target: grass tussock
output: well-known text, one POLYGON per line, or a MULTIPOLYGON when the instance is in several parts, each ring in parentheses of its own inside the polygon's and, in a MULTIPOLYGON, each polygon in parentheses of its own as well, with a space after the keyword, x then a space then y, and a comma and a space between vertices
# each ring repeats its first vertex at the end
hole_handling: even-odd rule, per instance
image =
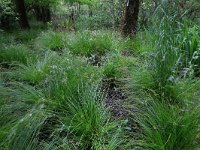
POLYGON ((85 31, 83 32, 77 33, 76 36, 74 36, 68 44, 70 49, 74 54, 81 55, 89 56, 94 55, 103 55, 107 52, 111 52, 111 51, 115 50, 116 42, 115 36, 111 33, 101 32, 97 31, 91 32, 85 31))
POLYGON ((65 36, 67 35, 60 33, 62 32, 56 32, 49 30, 49 31, 41 33, 38 37, 35 42, 35 49, 38 50, 46 50, 59 51, 57 52, 62 51, 62 50, 65 46, 65 36))
POLYGON ((21 44, 17 45, 13 45, 6 47, 2 48, 0 55, 0 63, 4 63, 11 64, 15 62, 25 64, 27 63, 27 59, 29 58, 29 53, 28 48, 24 45, 21 44))
POLYGON ((141 146, 150 149, 160 150, 171 149, 181 150, 194 149, 198 147, 197 140, 197 138, 199 134, 199 109, 198 107, 190 108, 191 109, 186 108, 182 108, 182 109, 176 106, 165 106, 167 105, 159 102, 154 101, 152 102, 148 102, 143 105, 145 105, 140 114, 138 117, 138 122, 141 127, 143 130, 143 140, 141 144, 141 146))

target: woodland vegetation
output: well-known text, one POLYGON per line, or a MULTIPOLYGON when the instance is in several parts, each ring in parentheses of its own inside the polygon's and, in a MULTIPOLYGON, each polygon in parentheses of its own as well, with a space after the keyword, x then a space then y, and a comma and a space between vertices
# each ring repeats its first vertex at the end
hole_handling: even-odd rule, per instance
POLYGON ((7 150, 200 150, 200 0, 194 0, 71 0, 0 0, 0 150, 7 150))

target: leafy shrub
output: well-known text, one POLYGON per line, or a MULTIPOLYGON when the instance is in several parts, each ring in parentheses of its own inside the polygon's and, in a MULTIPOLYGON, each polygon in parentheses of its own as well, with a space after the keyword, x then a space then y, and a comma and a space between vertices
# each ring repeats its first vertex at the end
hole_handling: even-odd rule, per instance
POLYGON ((14 9, 14 5, 12 1, 10 0, 1 0, 0 3, 0 21, 1 19, 0 25, 2 25, 2 27, 6 27, 6 25, 8 29, 9 25, 11 19, 14 20, 15 14, 14 9))

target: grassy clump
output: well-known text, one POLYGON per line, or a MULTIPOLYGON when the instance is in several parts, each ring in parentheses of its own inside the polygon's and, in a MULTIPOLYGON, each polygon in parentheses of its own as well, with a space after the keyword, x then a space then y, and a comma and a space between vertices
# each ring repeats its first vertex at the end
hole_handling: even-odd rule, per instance
POLYGON ((98 143, 100 141, 96 141, 99 137, 101 140, 100 142, 106 142, 103 134, 107 135, 107 133, 102 133, 105 129, 108 132, 113 130, 114 126, 108 122, 109 118, 107 113, 103 107, 102 102, 101 95, 99 95, 97 89, 92 87, 87 84, 88 77, 82 77, 78 79, 76 72, 73 71, 66 74, 61 72, 56 71, 56 72, 51 75, 56 75, 57 79, 53 78, 49 79, 47 83, 47 88, 45 93, 47 93, 48 98, 53 100, 49 102, 51 107, 57 112, 58 116, 62 122, 62 126, 61 130, 68 132, 69 136, 72 136, 73 138, 78 140, 80 145, 77 145, 77 147, 87 148, 91 148, 95 147, 94 143, 104 144, 106 143, 98 143))
POLYGON ((58 59, 58 55, 56 53, 52 53, 49 52, 45 53, 44 58, 39 58, 38 56, 37 60, 33 59, 29 59, 27 63, 28 64, 22 64, 16 65, 14 69, 10 71, 2 72, 2 77, 4 77, 6 79, 11 79, 16 81, 20 81, 28 83, 32 85, 38 84, 44 80, 46 76, 50 71, 54 63, 56 63, 56 59, 58 59))
POLYGON ((185 72, 184 76, 188 76, 188 75, 192 70, 192 72, 195 76, 199 76, 200 72, 199 69, 200 71, 200 38, 199 34, 200 32, 198 28, 200 27, 195 26, 192 28, 188 27, 188 24, 190 23, 185 23, 185 24, 182 28, 181 42, 182 44, 180 46, 180 52, 182 55, 182 67, 187 68, 189 68, 184 70, 189 70, 185 72))
POLYGON ((145 102, 145 107, 141 112, 139 116, 138 121, 143 130, 143 136, 144 134, 142 145, 140 146, 155 150, 159 150, 172 149, 181 150, 194 149, 198 147, 197 143, 197 139, 199 134, 199 116, 200 118, 198 107, 196 108, 184 108, 182 109, 176 106, 170 106, 172 105, 167 106, 166 104, 154 101, 146 103, 145 102))
POLYGON ((6 63, 11 64, 15 62, 19 63, 26 64, 29 57, 29 54, 28 49, 25 45, 19 44, 17 45, 13 45, 6 47, 5 47, 1 49, 0 58, 0 63, 6 63))
POLYGON ((20 31, 22 30, 16 31, 13 33, 12 34, 14 35, 15 39, 16 42, 19 43, 27 44, 28 41, 29 43, 33 41, 38 35, 41 31, 40 29, 29 29, 31 30, 20 31))
POLYGON ((113 51, 114 49, 115 44, 113 40, 113 35, 109 33, 104 33, 96 31, 92 32, 85 31, 83 32, 77 33, 74 37, 68 44, 69 48, 72 52, 73 54, 80 55, 89 56, 94 55, 98 55, 102 56, 103 55, 107 52, 113 51))
POLYGON ((5 83, 2 80, 1 90, 2 94, 1 103, 1 129, 0 136, 2 139, 0 143, 3 148, 16 149, 24 149, 28 148, 33 149, 105 149, 114 149, 119 146, 121 131, 120 123, 111 120, 110 115, 105 108, 103 93, 99 92, 99 83, 102 77, 101 70, 97 70, 97 68, 89 64, 84 59, 71 56, 65 56, 65 53, 61 56, 56 53, 49 53, 43 60, 39 60, 31 65, 29 64, 12 71, 8 73, 14 80, 18 80, 18 82, 14 81, 5 83), (29 85, 25 85, 27 81, 29 85))
MULTIPOLYGON (((124 40, 120 42, 122 43, 120 43, 123 50, 127 50, 135 54, 145 55, 147 55, 155 51, 156 49, 155 43, 154 43, 156 39, 155 34, 152 34, 149 30, 145 29, 147 30, 141 31, 134 36, 136 37, 134 37, 123 39, 124 40)), ((136 55, 138 56, 140 55, 136 55)))
POLYGON ((102 68, 103 69, 103 73, 106 78, 111 79, 120 79, 124 77, 128 74, 128 70, 135 66, 137 63, 137 59, 135 58, 129 57, 125 57, 118 53, 119 54, 114 54, 110 56, 108 56, 102 68))
MULTIPOLYGON (((181 149, 185 150, 190 149, 194 150, 199 148, 199 101, 199 79, 197 77, 199 64, 195 61, 199 59, 198 37, 196 27, 192 29, 188 26, 193 25, 181 19, 178 19, 176 15, 170 11, 165 13, 163 9, 159 12, 163 15, 157 18, 161 22, 159 26, 153 26, 153 28, 148 31, 153 37, 154 41, 152 41, 152 38, 147 36, 142 36, 149 38, 151 42, 149 47, 153 49, 149 51, 143 51, 148 53, 146 54, 145 61, 141 60, 134 68, 129 70, 129 77, 127 81, 126 88, 131 104, 134 103, 133 109, 136 107, 139 113, 133 114, 133 121, 136 117, 136 124, 141 125, 139 129, 142 133, 139 139, 141 139, 135 142, 142 148, 147 149, 163 150, 168 149, 181 149), (148 99, 150 94, 151 99, 147 101, 141 101, 142 99, 148 99), (137 99, 141 100, 136 101, 137 99)), ((142 42, 140 38, 138 43, 142 42)))
POLYGON ((55 32, 50 30, 50 31, 45 32, 41 33, 39 37, 35 40, 35 49, 38 50, 49 50, 58 51, 62 51, 62 50, 65 46, 65 37, 66 39, 65 35, 60 32, 55 32))

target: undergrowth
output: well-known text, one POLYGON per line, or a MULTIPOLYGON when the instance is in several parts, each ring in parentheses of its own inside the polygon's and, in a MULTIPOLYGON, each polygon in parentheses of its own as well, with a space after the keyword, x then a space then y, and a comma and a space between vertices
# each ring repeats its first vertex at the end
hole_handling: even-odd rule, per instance
POLYGON ((25 149, 38 150, 64 149, 99 150, 137 149, 170 150, 195 150, 199 148, 199 121, 200 117, 199 106, 200 95, 199 64, 200 45, 199 28, 194 22, 186 21, 185 17, 177 19, 176 14, 167 13, 159 6, 154 15, 152 27, 141 31, 133 37, 122 37, 118 32, 104 31, 96 31, 58 32, 51 29, 44 31, 41 24, 39 29, 34 27, 30 30, 12 32, 8 34, 3 33, 4 37, 0 37, 0 142, 0 147, 4 150, 21 150, 25 149), (112 90, 116 93, 109 93, 109 89, 102 87, 103 82, 109 82, 116 81, 121 91, 114 86, 112 90), (127 109, 123 119, 112 116, 111 109, 127 109), (125 97, 119 102, 117 92, 125 97), (112 97, 108 105, 108 97, 112 97))

